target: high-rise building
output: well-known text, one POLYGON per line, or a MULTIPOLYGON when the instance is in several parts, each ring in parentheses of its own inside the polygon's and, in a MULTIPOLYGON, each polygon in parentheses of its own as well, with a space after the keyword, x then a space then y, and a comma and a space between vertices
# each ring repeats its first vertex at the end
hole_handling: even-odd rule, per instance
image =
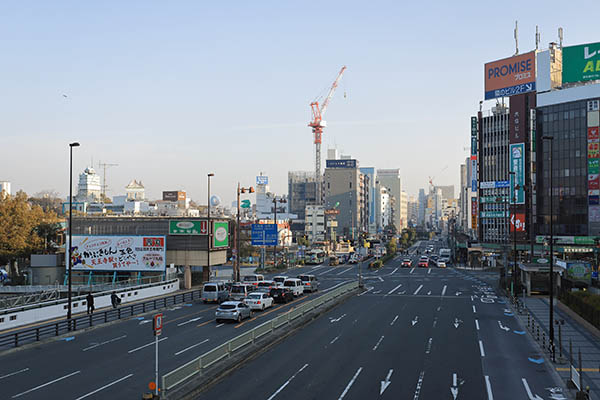
POLYGON ((316 204, 316 182, 314 172, 298 171, 290 171, 288 174, 288 195, 289 209, 290 213, 296 214, 299 220, 305 220, 305 210, 307 205, 312 205, 316 204))
POLYGON ((377 181, 383 186, 389 189, 391 194, 393 195, 396 200, 396 209, 394 213, 394 219, 393 221, 398 231, 406 227, 402 220, 402 210, 398 207, 401 207, 402 189, 400 173, 400 169, 377 169, 377 181))
POLYGON ((92 167, 88 167, 79 175, 78 192, 75 197, 76 201, 93 202, 97 202, 101 200, 101 184, 100 177, 92 167))
POLYGON ((368 176, 369 182, 369 200, 368 211, 369 209, 368 231, 371 235, 377 232, 376 209, 377 209, 376 204, 377 200, 376 191, 376 182, 375 167, 361 167, 359 169, 362 174, 368 176))

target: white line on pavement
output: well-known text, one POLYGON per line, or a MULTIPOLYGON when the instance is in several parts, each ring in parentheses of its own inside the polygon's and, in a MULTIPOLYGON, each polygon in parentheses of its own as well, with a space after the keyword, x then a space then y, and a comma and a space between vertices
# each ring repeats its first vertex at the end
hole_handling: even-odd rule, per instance
POLYGON ((52 384, 59 381, 80 373, 81 371, 80 372, 79 370, 72 373, 43 384, 16 395, 12 396, 12 398, 17 398, 21 396, 32 392, 52 384))
POLYGON ((384 336, 381 336, 377 343, 376 344, 373 348, 373 351, 377 350, 377 349, 381 343, 384 338, 384 336))
POLYGON ((413 294, 413 295, 417 295, 420 290, 422 289, 423 285, 420 285, 413 294))
POLYGON ((479 340, 479 344, 481 357, 485 357, 485 350, 484 352, 483 344, 481 340, 479 340))
POLYGON ((359 367, 359 368, 344 390, 343 392, 338 399, 338 400, 342 400, 351 387, 358 376, 362 370, 362 367, 359 367))
POLYGON ((412 268, 409 273, 410 274, 412 274, 414 272, 415 268, 412 268))
POLYGON ((83 349, 82 351, 86 351, 103 345, 119 340, 124 338, 128 336, 126 335, 122 335, 122 336, 108 340, 107 341, 96 344, 83 349))
POLYGON ((396 321, 397 320, 399 316, 397 315, 396 315, 392 322, 390 324, 392 327, 396 321))
MULTIPOLYGON (((137 351, 149 346, 155 344, 155 341, 153 341, 149 343, 134 349, 128 351, 129 355, 130 354, 137 351)), ((168 339, 168 337, 167 337, 160 339, 159 342, 163 341, 168 339)))
POLYGON ((475 305, 472 306, 473 312, 474 313, 478 312, 476 310, 476 309, 475 305))
POLYGON ((447 286, 448 285, 444 285, 443 288, 441 295, 442 296, 444 296, 446 292, 447 286))
POLYGON ((80 400, 90 396, 98 392, 111 386, 131 377, 134 374, 130 374, 117 380, 108 384, 93 391, 82 396, 77 398, 76 400, 80 400))
POLYGON ((206 339, 203 341, 188 347, 180 351, 175 353, 175 355, 178 355, 183 353, 193 348, 203 344, 209 341, 209 339, 206 339))
POLYGON ((493 395, 491 387, 491 385, 490 381, 489 376, 486 375, 485 378, 486 385, 488 397, 488 400, 493 400, 493 395))
POLYGON ((479 329, 479 324, 477 319, 475 319, 475 321, 476 329, 479 330, 480 328, 479 329))
POLYGON ((335 337, 330 343, 331 344, 332 344, 338 340, 339 336, 339 335, 335 337))
POLYGON ((271 400, 287 386, 296 376, 298 374, 303 371, 307 366, 308 368, 308 364, 306 364, 301 368, 288 379, 279 389, 270 396, 267 400, 271 400))
POLYGON ((390 291, 389 290, 388 295, 391 294, 402 286, 402 284, 400 284, 394 288, 390 291))
POLYGON ((29 370, 29 368, 25 368, 18 371, 16 371, 12 373, 7 374, 3 376, 0 376, 0 380, 8 377, 16 375, 20 373, 25 372, 29 370))

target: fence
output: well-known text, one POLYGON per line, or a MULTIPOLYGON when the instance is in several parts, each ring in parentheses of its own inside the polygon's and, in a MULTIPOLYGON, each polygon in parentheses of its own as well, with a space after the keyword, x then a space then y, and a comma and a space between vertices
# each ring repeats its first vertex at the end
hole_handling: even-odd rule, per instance
POLYGON ((130 317, 177 304, 200 299, 201 297, 201 289, 188 292, 181 293, 152 300, 137 303, 129 305, 124 305, 117 308, 82 316, 76 317, 69 320, 65 319, 55 322, 44 324, 37 327, 21 330, 11 333, 0 335, 0 349, 8 347, 18 347, 24 344, 30 343, 57 336, 78 330, 85 329, 93 326, 112 321, 130 317))
POLYGON ((299 306, 264 323, 232 339, 189 362, 162 376, 162 390, 167 391, 171 390, 181 384, 197 375, 202 373, 205 369, 221 360, 230 357, 233 353, 249 344, 254 343, 256 339, 266 335, 300 317, 319 306, 354 289, 358 288, 358 281, 354 281, 341 286, 313 300, 304 303, 299 306))

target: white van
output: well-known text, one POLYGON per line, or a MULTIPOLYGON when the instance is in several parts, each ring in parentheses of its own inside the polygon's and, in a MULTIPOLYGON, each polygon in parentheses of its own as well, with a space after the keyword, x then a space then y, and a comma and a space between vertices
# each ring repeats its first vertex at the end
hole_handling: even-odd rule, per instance
POLYGON ((289 278, 284 281, 283 286, 283 287, 288 288, 290 289, 295 297, 301 296, 304 292, 304 286, 301 280, 296 278, 289 278))

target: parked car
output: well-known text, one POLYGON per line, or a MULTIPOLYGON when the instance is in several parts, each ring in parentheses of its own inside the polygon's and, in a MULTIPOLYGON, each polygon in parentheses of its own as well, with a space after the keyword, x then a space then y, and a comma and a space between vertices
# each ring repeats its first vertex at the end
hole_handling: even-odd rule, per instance
POLYGON ((410 268, 412 265, 412 260, 407 258, 402 261, 401 266, 402 267, 410 268))
POLYGON ((273 279, 274 283, 275 282, 277 286, 283 286, 284 281, 289 278, 287 277, 289 276, 277 276, 273 277, 273 279))
POLYGON ((234 301, 228 301, 221 304, 217 309, 215 313, 216 322, 218 323, 224 320, 231 320, 235 321, 240 322, 245 318, 250 318, 252 315, 252 311, 250 307, 246 304, 242 302, 234 301))
POLYGON ((272 307, 273 303, 273 299, 269 293, 258 292, 254 292, 249 294, 247 298, 243 301, 253 310, 264 310, 267 308, 272 307))
POLYGON ((287 288, 283 287, 272 288, 269 294, 273 298, 274 302, 281 303, 286 303, 289 301, 293 301, 294 297, 294 296, 291 290, 287 288))
POLYGON ((234 284, 231 289, 230 296, 230 300, 234 300, 239 301, 243 300, 249 294, 256 289, 253 285, 243 284, 234 284))
POLYGON ((316 276, 307 274, 302 274, 297 277, 297 278, 301 280, 303 285, 303 291, 304 293, 318 291, 319 286, 319 282, 316 276))
POLYGON ((205 284, 204 285, 202 291, 202 299, 204 303, 213 302, 221 303, 229 299, 229 292, 226 287, 224 282, 210 282, 205 284))
POLYGON ((301 280, 296 278, 289 278, 284 281, 284 282, 283 286, 290 289, 292 291, 293 295, 297 297, 302 295, 304 292, 304 286, 301 280))
POLYGON ((242 282, 244 283, 251 284, 255 286, 257 286, 259 282, 264 281, 264 276, 260 274, 250 274, 252 275, 247 275, 243 277, 242 282))

